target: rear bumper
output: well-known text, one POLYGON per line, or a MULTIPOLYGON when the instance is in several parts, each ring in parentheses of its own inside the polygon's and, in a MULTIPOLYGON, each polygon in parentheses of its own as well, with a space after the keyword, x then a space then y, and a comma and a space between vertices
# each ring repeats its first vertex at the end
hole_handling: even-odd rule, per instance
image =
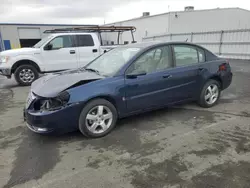
POLYGON ((231 85, 233 76, 233 73, 231 72, 225 72, 227 73, 223 73, 221 76, 222 84, 222 90, 223 90, 227 88, 231 85))

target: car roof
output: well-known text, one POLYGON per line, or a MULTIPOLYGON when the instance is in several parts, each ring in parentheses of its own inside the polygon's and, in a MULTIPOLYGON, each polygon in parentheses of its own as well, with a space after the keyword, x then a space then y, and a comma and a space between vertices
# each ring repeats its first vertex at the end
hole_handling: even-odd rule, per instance
POLYGON ((204 49, 203 47, 193 43, 188 42, 174 41, 169 42, 163 41, 151 41, 147 42, 141 42, 137 43, 129 44, 122 46, 119 47, 135 48, 139 48, 144 49, 150 47, 161 45, 169 45, 173 44, 186 45, 191 45, 199 47, 203 49, 204 49))

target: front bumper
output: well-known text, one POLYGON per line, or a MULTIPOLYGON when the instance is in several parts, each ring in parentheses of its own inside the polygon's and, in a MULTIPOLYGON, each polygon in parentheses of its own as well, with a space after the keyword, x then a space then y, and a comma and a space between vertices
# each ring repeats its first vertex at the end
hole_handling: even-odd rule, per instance
POLYGON ((36 133, 42 134, 57 133, 62 133, 71 132, 77 130, 78 130, 78 126, 79 116, 81 111, 81 107, 78 103, 77 105, 73 105, 66 107, 63 108, 59 110, 50 112, 38 112, 24 108, 23 113, 23 117, 26 122, 28 128, 32 131, 36 133))
POLYGON ((11 69, 7 68, 0 68, 0 75, 7 76, 9 76, 7 77, 11 76, 11 69))

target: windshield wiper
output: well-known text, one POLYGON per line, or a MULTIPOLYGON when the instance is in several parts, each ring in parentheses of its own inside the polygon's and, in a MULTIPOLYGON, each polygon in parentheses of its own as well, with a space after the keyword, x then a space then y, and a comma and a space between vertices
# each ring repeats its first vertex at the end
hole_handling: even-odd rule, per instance
POLYGON ((84 70, 85 70, 97 73, 99 75, 101 75, 99 71, 91 68, 84 68, 84 70))

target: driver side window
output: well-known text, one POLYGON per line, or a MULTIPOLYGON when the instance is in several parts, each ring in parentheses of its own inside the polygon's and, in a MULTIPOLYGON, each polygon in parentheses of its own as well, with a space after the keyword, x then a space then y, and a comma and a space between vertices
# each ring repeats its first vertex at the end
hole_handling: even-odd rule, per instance
POLYGON ((62 48, 66 48, 73 47, 73 44, 70 36, 60 36, 55 38, 47 45, 51 45, 52 46, 51 50, 59 49, 62 48))
POLYGON ((141 73, 143 72, 148 74, 149 73, 158 72, 156 71, 164 70, 170 67, 171 67, 170 55, 169 50, 169 46, 165 46, 157 48, 156 48, 145 53, 141 56, 128 68, 127 73, 128 74, 134 74, 141 73))

